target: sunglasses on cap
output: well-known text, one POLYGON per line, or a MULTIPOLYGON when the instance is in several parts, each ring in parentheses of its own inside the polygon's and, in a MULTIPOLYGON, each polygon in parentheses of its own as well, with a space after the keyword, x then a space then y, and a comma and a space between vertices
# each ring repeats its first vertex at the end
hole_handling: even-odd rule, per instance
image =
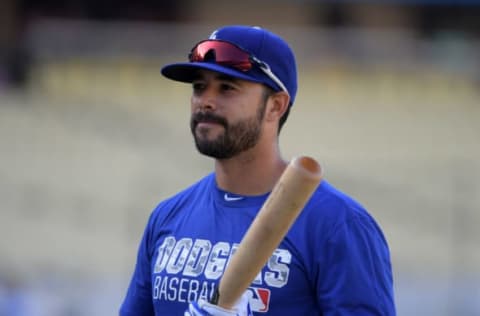
POLYGON ((191 51, 189 55, 189 62, 203 62, 213 58, 216 64, 232 68, 244 72, 249 71, 253 66, 257 66, 260 70, 279 86, 282 90, 289 94, 285 86, 281 81, 271 70, 270 66, 257 58, 252 54, 233 44, 225 41, 217 40, 205 40, 197 44, 191 51))

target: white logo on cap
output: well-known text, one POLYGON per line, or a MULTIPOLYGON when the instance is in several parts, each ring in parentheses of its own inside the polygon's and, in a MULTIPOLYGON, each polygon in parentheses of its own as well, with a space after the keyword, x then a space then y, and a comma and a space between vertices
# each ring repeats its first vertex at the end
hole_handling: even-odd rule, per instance
POLYGON ((216 38, 218 31, 219 30, 216 30, 213 32, 212 33, 209 37, 209 39, 216 39, 216 38))

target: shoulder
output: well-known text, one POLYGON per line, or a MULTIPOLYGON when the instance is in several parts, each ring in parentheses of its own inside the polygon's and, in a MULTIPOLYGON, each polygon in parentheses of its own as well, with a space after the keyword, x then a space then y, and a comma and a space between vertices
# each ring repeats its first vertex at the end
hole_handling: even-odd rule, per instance
POLYGON ((328 182, 324 180, 315 191, 307 204, 305 209, 307 213, 313 213, 313 215, 322 217, 324 220, 337 222, 347 220, 353 217, 364 216, 368 214, 363 205, 353 198, 344 192, 338 189, 328 182))
POLYGON ((326 239, 335 234, 338 230, 351 225, 359 225, 372 232, 382 234, 374 218, 362 204, 344 192, 338 189, 328 182, 324 180, 314 193, 304 209, 299 219, 303 219, 303 225, 310 226, 313 231, 321 232, 321 235, 326 239))

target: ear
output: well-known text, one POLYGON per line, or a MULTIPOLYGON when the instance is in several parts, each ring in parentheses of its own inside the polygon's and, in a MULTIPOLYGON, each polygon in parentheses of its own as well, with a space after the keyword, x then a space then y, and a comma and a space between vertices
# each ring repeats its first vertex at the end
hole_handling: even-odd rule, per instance
POLYGON ((279 121, 288 108, 289 106, 290 98, 286 92, 280 91, 270 95, 267 103, 267 107, 265 117, 266 121, 279 121))

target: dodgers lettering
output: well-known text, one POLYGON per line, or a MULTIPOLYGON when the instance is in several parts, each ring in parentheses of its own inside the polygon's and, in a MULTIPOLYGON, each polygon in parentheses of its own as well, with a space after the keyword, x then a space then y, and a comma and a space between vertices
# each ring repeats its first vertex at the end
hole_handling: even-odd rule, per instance
MULTIPOLYGON (((187 302, 195 301, 201 298, 208 299, 213 293, 216 285, 216 281, 220 279, 230 259, 237 249, 239 245, 221 241, 212 244, 210 240, 202 239, 182 238, 178 240, 173 236, 167 236, 157 250, 153 274, 153 287, 152 294, 154 299, 170 301, 187 302)), ((276 249, 268 261, 265 267, 257 276, 252 283, 256 285, 266 285, 272 287, 281 288, 287 284, 290 270, 291 254, 287 249, 276 249)))

